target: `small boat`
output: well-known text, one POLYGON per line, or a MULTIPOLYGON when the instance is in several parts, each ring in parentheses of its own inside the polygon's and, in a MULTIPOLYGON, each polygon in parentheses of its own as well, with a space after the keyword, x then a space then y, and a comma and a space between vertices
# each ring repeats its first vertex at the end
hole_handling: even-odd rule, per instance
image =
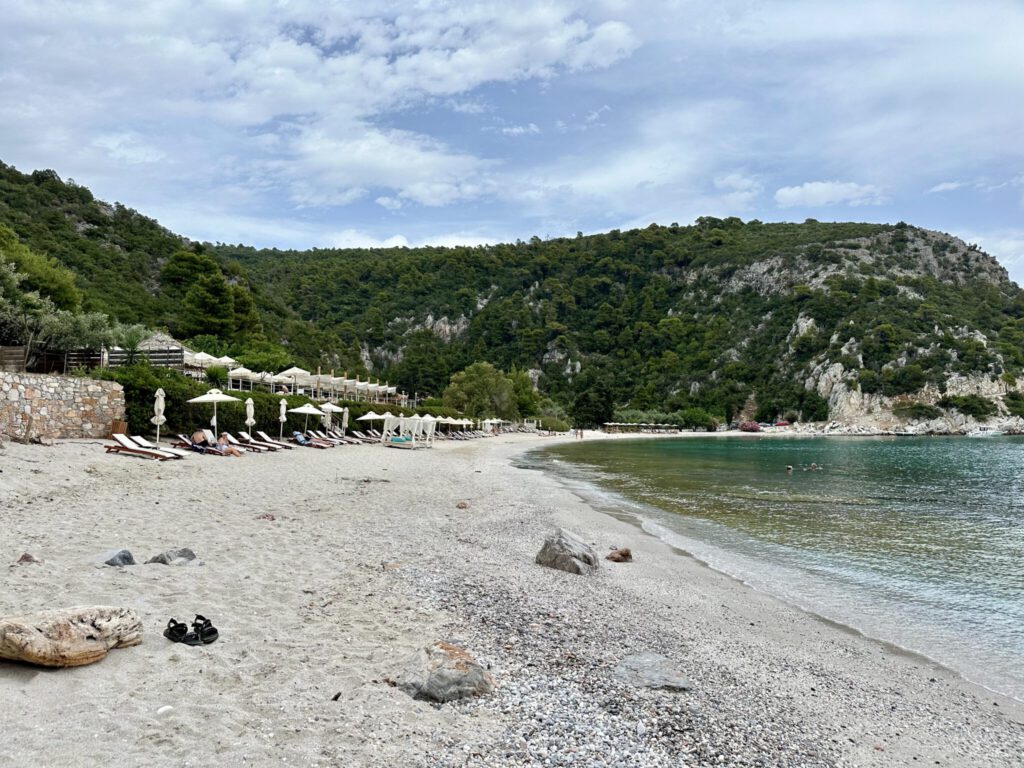
POLYGON ((1001 430, 995 428, 985 427, 977 428, 968 432, 965 436, 975 438, 1003 436, 1005 433, 1001 430))

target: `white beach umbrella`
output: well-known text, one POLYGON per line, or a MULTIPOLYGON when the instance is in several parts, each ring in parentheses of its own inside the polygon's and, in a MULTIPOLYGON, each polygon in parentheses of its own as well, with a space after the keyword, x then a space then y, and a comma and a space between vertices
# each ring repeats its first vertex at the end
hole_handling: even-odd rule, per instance
POLYGON ((250 434, 253 426, 255 425, 256 421, 254 417, 254 403, 252 397, 245 399, 246 418, 245 423, 249 429, 248 430, 250 434))
POLYGON ((324 416, 324 412, 309 403, 307 403, 297 408, 287 409, 291 413, 303 414, 307 417, 305 418, 304 433, 308 427, 308 417, 311 415, 320 416, 320 417, 324 416))
POLYGON ((233 365, 236 365, 238 361, 226 355, 216 358, 217 363, 223 366, 229 367, 233 365))
POLYGON ((347 430, 349 422, 349 411, 348 407, 344 407, 343 410, 341 426, 341 432, 344 434, 347 430))
POLYGON ((215 388, 210 390, 205 394, 189 400, 186 402, 193 403, 212 403, 214 407, 213 410, 213 416, 210 422, 213 428, 214 433, 217 434, 217 404, 224 402, 241 402, 240 399, 225 394, 220 390, 215 388))
POLYGON ((164 416, 165 406, 165 391, 159 387, 155 394, 154 405, 154 415, 150 421, 157 427, 156 440, 158 446, 160 439, 160 426, 166 422, 166 417, 164 416))
POLYGON ((287 419, 286 411, 287 407, 287 402, 283 397, 279 404, 280 408, 279 415, 279 439, 283 438, 283 425, 287 419))
POLYGON ((358 421, 366 421, 381 420, 385 418, 385 416, 379 415, 371 410, 365 414, 361 416, 356 419, 358 421))

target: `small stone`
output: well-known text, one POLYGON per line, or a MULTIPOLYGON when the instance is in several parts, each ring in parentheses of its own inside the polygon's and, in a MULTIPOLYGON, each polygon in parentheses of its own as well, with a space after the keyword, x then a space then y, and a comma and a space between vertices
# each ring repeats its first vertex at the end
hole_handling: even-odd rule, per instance
POLYGON ((136 562, 131 552, 125 549, 122 549, 105 561, 105 565, 114 566, 123 566, 136 565, 136 562))
POLYGON ((456 509, 464 510, 469 508, 469 503, 466 501, 459 501, 456 505, 456 509))
POLYGON ((19 564, 41 564, 44 562, 42 560, 27 552, 21 555, 17 562, 19 564))
POLYGON ((181 565, 196 559, 195 553, 190 548, 180 548, 166 551, 148 560, 147 564, 155 563, 169 565, 181 565))
POLYGON ((632 562, 632 556, 630 548, 623 548, 621 549, 614 549, 607 555, 605 559, 614 562, 632 562))

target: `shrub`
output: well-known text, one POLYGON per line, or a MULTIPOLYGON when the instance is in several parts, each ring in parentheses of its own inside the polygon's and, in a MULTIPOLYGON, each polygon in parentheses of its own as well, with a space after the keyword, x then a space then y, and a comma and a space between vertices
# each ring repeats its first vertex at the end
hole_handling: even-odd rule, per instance
POLYGON ((938 406, 948 410, 955 409, 966 415, 982 420, 986 419, 997 412, 997 408, 994 402, 986 398, 976 395, 968 395, 964 396, 947 396, 938 401, 938 406))
POLYGON ((895 415, 901 418, 916 420, 928 420, 938 418, 943 415, 943 411, 938 407, 924 403, 918 402, 903 402, 895 405, 893 409, 895 415))
POLYGON ((749 432, 753 433, 760 432, 761 428, 757 422, 750 421, 746 421, 739 425, 739 430, 743 432, 749 432))

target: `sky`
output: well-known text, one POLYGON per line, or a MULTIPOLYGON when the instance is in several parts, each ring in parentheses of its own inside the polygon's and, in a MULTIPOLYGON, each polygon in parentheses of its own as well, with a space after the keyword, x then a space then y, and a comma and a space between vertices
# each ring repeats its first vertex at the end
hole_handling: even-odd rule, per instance
POLYGON ((477 244, 562 236, 729 216, 766 221, 900 221, 957 235, 996 256, 1019 284, 1024 282, 1024 7, 1022 0, 778 0, 703 0, 477 3, 271 0, 163 0, 156 2, 5 0, 0 58, 0 160, 25 172, 47 167, 194 240, 286 248, 477 244))

